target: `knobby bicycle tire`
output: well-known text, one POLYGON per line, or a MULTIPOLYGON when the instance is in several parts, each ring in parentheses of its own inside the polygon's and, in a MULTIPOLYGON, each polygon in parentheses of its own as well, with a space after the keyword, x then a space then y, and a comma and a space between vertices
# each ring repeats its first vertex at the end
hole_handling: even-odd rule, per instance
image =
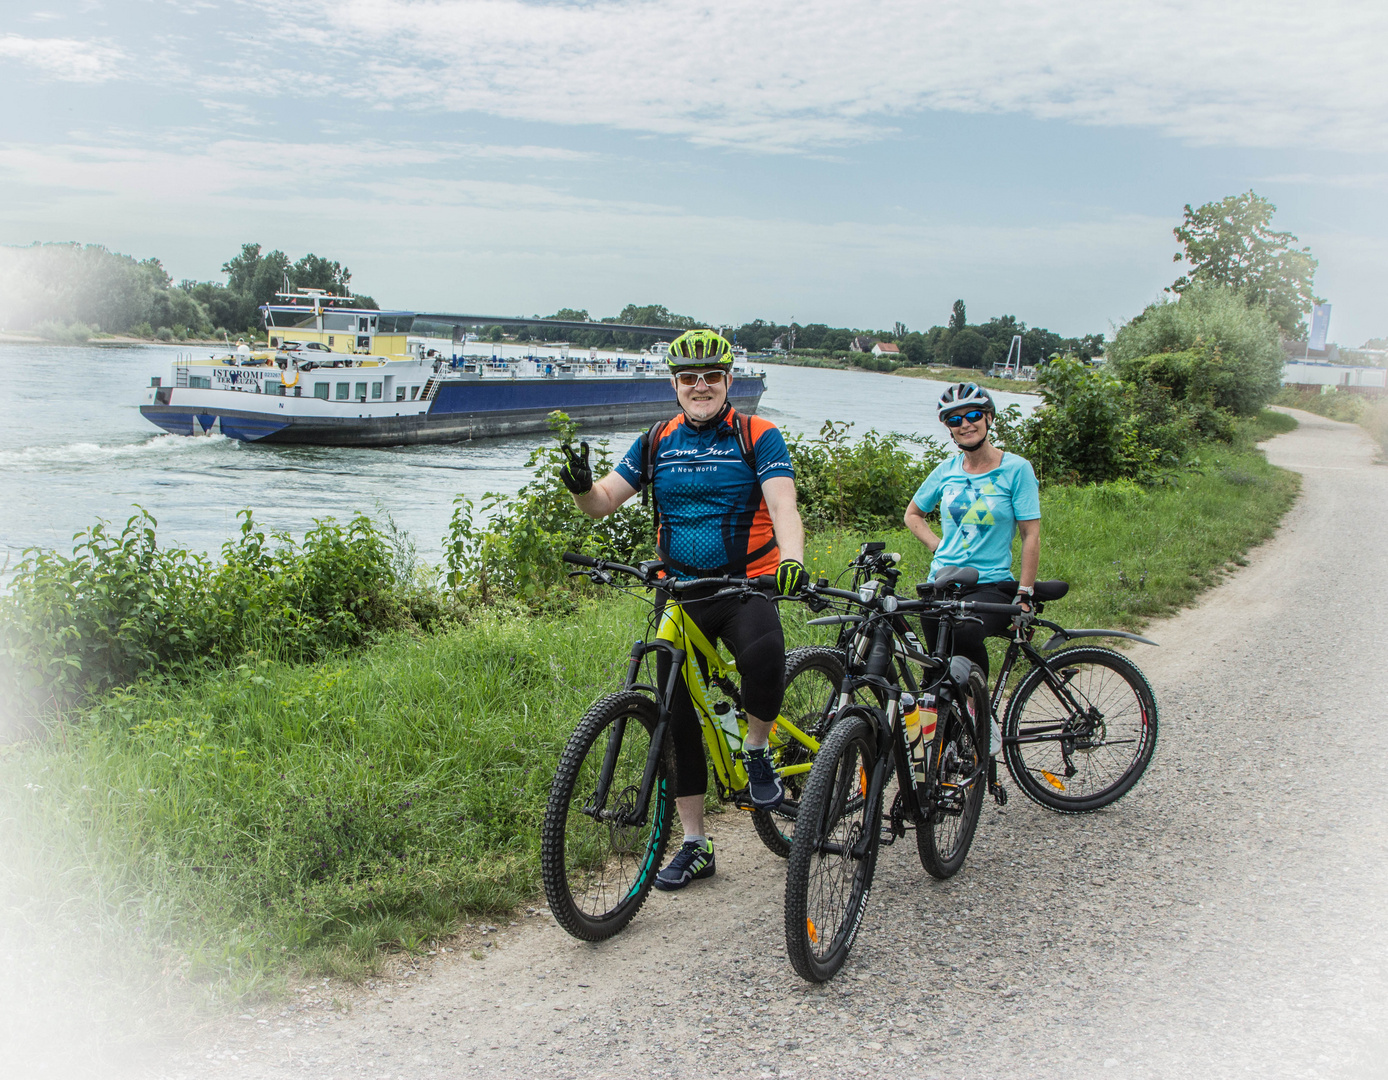
POLYGON ((976 832, 987 784, 987 740, 989 736, 989 697, 986 679, 980 667, 973 665, 968 681, 972 708, 953 702, 947 712, 938 716, 929 774, 930 792, 935 801, 925 825, 918 825, 916 831, 918 854, 923 867, 931 876, 941 880, 951 877, 962 868, 976 832))
POLYGON ((1010 699, 1003 724, 1005 759, 1014 782, 1030 799, 1049 809, 1065 813, 1086 813, 1113 803, 1135 785, 1151 761, 1157 737, 1158 715, 1154 693, 1142 672, 1125 655, 1104 647, 1080 646, 1047 657, 1048 666, 1060 675, 1087 715, 1076 718, 1046 682, 1043 668, 1032 667, 1010 699), (1073 732, 1075 737, 1018 743, 1012 739, 1063 734, 1073 732))
POLYGON ((810 982, 824 982, 841 969, 855 940, 868 900, 880 844, 881 798, 871 807, 865 793, 876 764, 876 730, 871 718, 859 709, 838 714, 818 752, 801 800, 797 842, 792 847, 787 868, 784 910, 787 954, 796 972, 810 982), (870 837, 863 857, 855 859, 850 850, 862 835, 870 837))
POLYGON ((668 739, 662 751, 645 826, 636 827, 598 821, 582 811, 596 791, 596 783, 608 745, 608 732, 621 716, 627 720, 605 809, 634 811, 658 713, 654 701, 639 692, 627 691, 606 696, 593 704, 578 723, 558 762, 540 835, 542 878, 551 913, 570 935, 586 941, 602 941, 621 931, 637 913, 650 891, 670 835, 673 808, 672 769, 668 739))
MULTIPOLYGON (((822 742, 834 713, 844 673, 842 653, 834 649, 821 646, 806 646, 787 652, 785 663, 785 694, 781 712, 803 731, 822 742)), ((795 834, 795 825, 808 773, 782 778, 786 791, 786 800, 774 810, 755 810, 752 815, 754 827, 766 847, 773 853, 783 858, 788 857, 795 834)), ((788 737, 783 744, 772 749, 773 762, 778 767, 810 762, 813 756, 804 746, 788 737)))

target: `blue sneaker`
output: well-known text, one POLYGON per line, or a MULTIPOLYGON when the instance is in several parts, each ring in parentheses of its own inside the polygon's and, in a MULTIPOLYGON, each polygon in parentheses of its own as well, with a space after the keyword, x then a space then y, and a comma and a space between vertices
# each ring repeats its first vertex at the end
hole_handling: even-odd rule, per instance
POLYGON ((715 864, 712 842, 707 840, 701 841, 686 841, 664 869, 659 872, 654 881, 655 888, 662 891, 674 891, 682 888, 694 881, 714 876, 715 864))
POLYGON ((743 757, 745 767, 749 777, 748 793, 755 808, 762 810, 774 809, 782 803, 785 797, 784 787, 771 762, 768 748, 746 750, 743 757))

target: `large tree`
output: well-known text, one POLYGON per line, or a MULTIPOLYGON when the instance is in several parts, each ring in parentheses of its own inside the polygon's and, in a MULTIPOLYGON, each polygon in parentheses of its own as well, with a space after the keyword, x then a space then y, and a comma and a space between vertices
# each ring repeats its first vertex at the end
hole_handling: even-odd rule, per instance
POLYGON ((1169 290, 1179 294, 1197 282, 1234 288, 1249 304, 1265 307, 1284 336, 1295 338, 1305 335, 1304 316, 1313 303, 1321 302, 1313 293, 1312 283, 1318 262, 1306 247, 1295 247, 1299 239, 1290 232, 1275 232, 1270 225, 1276 206, 1251 190, 1241 195, 1233 195, 1194 209, 1186 204, 1183 223, 1172 231, 1185 250, 1173 257, 1176 262, 1186 261, 1191 269, 1176 280, 1169 290))

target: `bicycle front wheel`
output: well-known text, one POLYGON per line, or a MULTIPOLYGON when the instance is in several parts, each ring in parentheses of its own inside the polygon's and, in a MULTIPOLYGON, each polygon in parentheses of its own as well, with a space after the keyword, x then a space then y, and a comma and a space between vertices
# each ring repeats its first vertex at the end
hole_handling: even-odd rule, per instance
POLYGON ((1068 703, 1046 677, 1046 670, 1035 666, 1020 683, 1008 705, 1002 728, 1007 767, 1018 787, 1036 803, 1056 811, 1074 813, 1093 811, 1116 801, 1138 781, 1153 756, 1158 728, 1157 708, 1153 692, 1143 673, 1123 654, 1103 647, 1076 647, 1047 657, 1047 664, 1074 701, 1068 703))
POLYGON ((649 804, 639 807, 639 795, 657 718, 656 704, 643 694, 628 691, 601 698, 581 718, 558 763, 542 827, 541 846, 542 877, 549 907, 558 922, 572 935, 586 941, 604 940, 623 930, 643 904, 652 886, 671 831, 673 800, 670 779, 672 769, 667 746, 662 749, 649 804), (613 771, 603 808, 595 807, 601 773, 610 750, 613 755, 613 771))
MULTIPOLYGON (((787 653, 785 663, 785 695, 780 715, 817 740, 823 740, 836 707, 844 673, 842 653, 828 647, 811 646, 798 648, 787 653)), ((753 822, 759 836, 770 851, 783 858, 789 855, 795 832, 795 825, 808 772, 782 776, 787 798, 775 810, 753 810, 753 822)), ((811 763, 813 756, 807 748, 787 734, 773 730, 770 755, 777 769, 811 763)))
POLYGON ((876 733, 870 718, 857 711, 838 715, 817 754, 801 800, 796 843, 792 846, 787 871, 784 911, 787 952, 795 971, 810 982, 830 980, 845 963, 863 916, 879 850, 881 800, 871 807, 866 793, 876 765, 876 733))
POLYGON ((927 824, 917 826, 916 833, 919 857, 926 872, 941 880, 951 877, 962 867, 976 832, 987 782, 989 697, 986 679, 979 666, 973 665, 968 682, 969 694, 964 702, 954 702, 938 716, 930 770, 930 805, 927 824))

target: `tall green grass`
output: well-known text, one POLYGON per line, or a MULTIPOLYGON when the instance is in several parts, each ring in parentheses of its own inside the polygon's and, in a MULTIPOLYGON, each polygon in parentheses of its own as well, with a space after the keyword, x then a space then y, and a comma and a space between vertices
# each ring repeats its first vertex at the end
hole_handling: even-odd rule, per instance
MULTIPOLYGON (((258 657, 187 680, 150 676, 53 725, 48 741, 0 750, 0 889, 70 913, 76 928, 96 926, 133 953, 162 955, 164 970, 225 998, 254 994, 292 967, 355 976, 373 968, 383 945, 409 949, 451 930, 466 913, 507 910, 537 893, 538 829, 557 754, 588 702, 621 684, 630 643, 645 629, 639 602, 590 590, 565 614, 477 612, 429 636, 401 631, 314 664, 258 657)), ((1252 448, 1207 445, 1167 485, 1143 489, 1130 481, 1044 490, 1042 576, 1067 578, 1073 591, 1047 612, 1063 624, 1131 627, 1185 604, 1272 531, 1297 492, 1296 476, 1274 469, 1252 448)), ((826 532, 812 537, 806 557, 813 575, 833 578, 864 539, 882 539, 904 554, 907 582, 924 579, 929 555, 904 529, 826 532)), ((797 605, 785 605, 791 643, 823 639, 797 605)), ((1247 431, 1247 438, 1270 433, 1284 418, 1247 431)))

